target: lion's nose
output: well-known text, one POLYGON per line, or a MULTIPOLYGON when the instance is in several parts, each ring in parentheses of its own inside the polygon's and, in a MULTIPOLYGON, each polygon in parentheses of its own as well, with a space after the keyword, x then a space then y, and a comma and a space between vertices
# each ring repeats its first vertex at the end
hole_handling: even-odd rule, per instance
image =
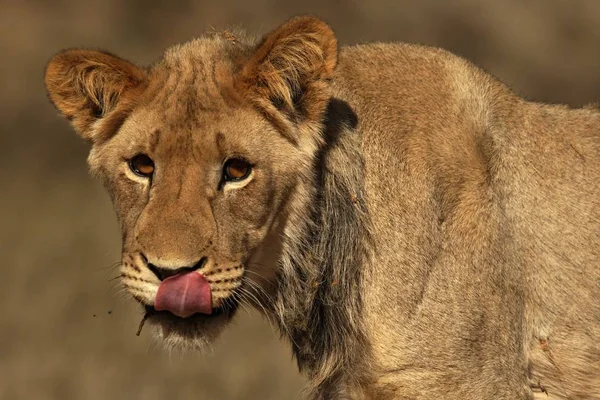
POLYGON ((142 253, 142 258, 146 261, 148 268, 156 275, 158 279, 162 281, 167 278, 171 276, 177 275, 181 273, 195 271, 202 269, 207 260, 207 256, 202 258, 191 266, 185 266, 176 268, 168 267, 162 267, 158 265, 148 262, 148 260, 142 253))

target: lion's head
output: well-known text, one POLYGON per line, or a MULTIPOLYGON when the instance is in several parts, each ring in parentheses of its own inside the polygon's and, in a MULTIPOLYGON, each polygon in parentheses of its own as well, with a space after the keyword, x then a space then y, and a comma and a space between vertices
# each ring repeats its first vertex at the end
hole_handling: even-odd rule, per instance
POLYGON ((126 289, 146 308, 151 322, 156 323, 162 336, 173 344, 200 345, 215 336, 232 316, 241 300, 261 303, 261 297, 269 297, 276 289, 277 264, 283 235, 294 235, 293 229, 284 230, 295 209, 302 210, 302 201, 309 201, 304 182, 311 179, 313 161, 322 141, 322 124, 331 94, 329 83, 336 65, 337 47, 335 36, 323 22, 308 16, 289 21, 254 44, 227 34, 215 34, 172 48, 150 68, 141 68, 108 53, 77 49, 60 52, 48 64, 45 79, 50 98, 79 134, 91 142, 92 148, 88 159, 91 171, 104 182, 112 198, 122 228, 123 242, 121 276, 126 289))

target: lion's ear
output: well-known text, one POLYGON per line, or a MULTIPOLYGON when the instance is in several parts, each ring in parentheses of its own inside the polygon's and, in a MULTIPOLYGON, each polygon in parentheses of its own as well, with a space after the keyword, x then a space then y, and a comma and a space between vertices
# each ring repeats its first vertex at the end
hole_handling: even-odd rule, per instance
POLYGON ((76 49, 64 51, 55 55, 48 64, 45 73, 45 83, 50 99, 66 118, 70 120, 76 131, 83 137, 94 142, 101 141, 114 133, 127 114, 133 107, 136 100, 147 85, 147 75, 145 71, 135 65, 108 53, 89 50, 76 49))
POLYGON ((337 39, 328 24, 314 17, 304 16, 291 19, 265 36, 259 43, 250 59, 241 71, 241 80, 245 89, 256 100, 263 105, 267 105, 285 114, 290 120, 313 119, 321 119, 330 98, 330 81, 333 75, 337 61, 337 39))

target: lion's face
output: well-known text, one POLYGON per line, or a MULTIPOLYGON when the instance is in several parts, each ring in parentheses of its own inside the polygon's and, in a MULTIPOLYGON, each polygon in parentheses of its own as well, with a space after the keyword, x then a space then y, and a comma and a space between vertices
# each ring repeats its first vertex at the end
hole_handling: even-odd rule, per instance
POLYGON ((211 315, 196 315, 182 320, 169 313, 158 313, 151 317, 174 335, 209 334, 233 314, 240 295, 251 293, 255 296, 272 289, 274 268, 266 268, 256 259, 254 264, 251 257, 259 245, 264 245, 268 234, 277 229, 279 213, 288 194, 293 190, 302 159, 291 143, 283 138, 260 114, 250 108, 225 109, 227 105, 221 104, 217 112, 195 111, 191 117, 185 104, 165 105, 160 94, 156 99, 132 114, 118 133, 107 143, 94 149, 90 157, 92 168, 99 173, 109 188, 122 226, 123 238, 123 255, 122 274, 123 282, 135 298, 149 307, 153 306, 161 280, 183 268, 200 271, 210 284, 213 310, 211 315), (202 329, 190 329, 190 324, 203 325, 202 329))
POLYGON ((152 68, 144 70, 109 54, 83 50, 71 50, 58 55, 47 65, 46 82, 51 100, 70 120, 79 133, 93 143, 88 161, 92 172, 101 178, 111 195, 122 228, 123 244, 121 275, 124 286, 145 308, 150 320, 158 325, 160 334, 172 344, 201 345, 214 337, 232 316, 241 301, 264 305, 276 289, 277 260, 280 254, 287 216, 302 195, 299 184, 311 179, 312 163, 320 142, 320 131, 329 98, 329 82, 335 65, 336 45, 332 32, 319 20, 300 18, 289 22, 270 34, 256 47, 219 36, 197 40, 171 50, 152 68))

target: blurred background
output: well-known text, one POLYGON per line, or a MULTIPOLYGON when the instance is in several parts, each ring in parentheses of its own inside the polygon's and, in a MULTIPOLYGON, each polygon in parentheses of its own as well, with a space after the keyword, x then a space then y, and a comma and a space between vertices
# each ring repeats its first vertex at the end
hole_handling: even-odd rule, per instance
POLYGON ((241 27, 253 34, 262 34, 296 13, 313 13, 329 21, 343 45, 373 41, 407 41, 444 47, 480 65, 527 98, 578 106, 600 100, 600 0, 429 0, 411 1, 389 0, 308 0, 292 2, 269 0, 170 1, 142 0, 0 0, 0 248, 2 275, 0 282, 0 399, 149 399, 295 399, 303 384, 287 346, 260 316, 243 313, 216 345, 213 354, 170 354, 152 339, 147 328, 139 338, 135 334, 141 313, 134 302, 118 295, 116 283, 108 280, 119 273, 112 267, 119 259, 120 239, 108 197, 98 182, 87 177, 85 160, 87 148, 48 102, 43 84, 43 69, 51 54, 63 48, 80 46, 107 49, 142 65, 153 61, 170 45, 188 40, 206 30, 241 27))

